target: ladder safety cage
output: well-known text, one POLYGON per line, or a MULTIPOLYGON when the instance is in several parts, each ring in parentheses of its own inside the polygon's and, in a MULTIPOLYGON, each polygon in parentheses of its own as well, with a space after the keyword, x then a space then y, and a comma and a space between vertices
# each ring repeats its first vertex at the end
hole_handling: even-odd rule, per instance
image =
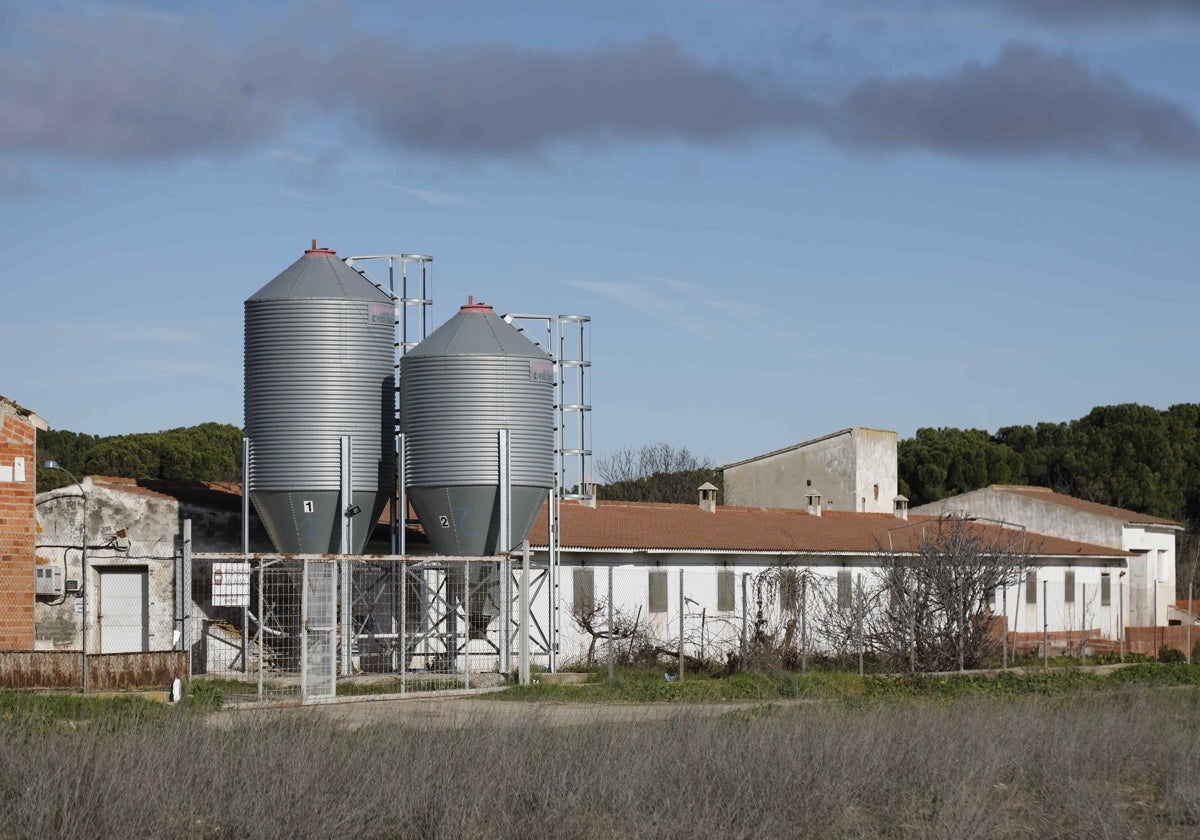
POLYGON ((548 623, 550 672, 556 672, 559 648, 558 633, 560 625, 559 520, 562 499, 588 501, 592 497, 587 491, 590 480, 588 468, 591 455, 591 317, 586 315, 508 313, 502 318, 551 356, 554 373, 554 399, 555 476, 548 506, 548 573, 550 590, 548 623))
MULTIPOLYGON (((399 393, 400 359, 428 336, 432 318, 433 295, 432 255, 400 253, 346 257, 345 263, 390 297, 396 307, 394 344, 395 350, 393 377, 394 394, 393 403, 394 432, 399 433, 399 393), (380 278, 386 268, 386 280, 380 278)), ((405 537, 406 500, 404 482, 403 440, 394 434, 393 473, 395 480, 390 507, 391 537, 391 551, 394 556, 406 554, 405 537)))

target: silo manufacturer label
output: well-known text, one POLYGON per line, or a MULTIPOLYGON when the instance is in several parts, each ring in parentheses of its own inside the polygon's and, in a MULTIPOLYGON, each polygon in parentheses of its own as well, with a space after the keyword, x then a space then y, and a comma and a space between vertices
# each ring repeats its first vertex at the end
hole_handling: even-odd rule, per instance
POLYGON ((393 325, 395 321, 395 307, 389 304, 370 304, 369 317, 370 324, 393 325))
POLYGON ((530 378, 533 381, 552 383, 554 382, 554 376, 553 365, 551 361, 542 359, 536 359, 529 362, 530 378))

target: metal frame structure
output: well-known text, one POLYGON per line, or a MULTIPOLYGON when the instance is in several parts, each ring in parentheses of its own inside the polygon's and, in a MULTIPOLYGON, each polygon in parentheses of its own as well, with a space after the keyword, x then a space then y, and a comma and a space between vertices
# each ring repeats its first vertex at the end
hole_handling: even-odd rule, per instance
POLYGON ((548 507, 548 571, 550 580, 548 653, 551 672, 556 672, 559 649, 560 603, 559 534, 561 500, 591 500, 591 495, 585 491, 590 484, 587 468, 591 453, 591 391, 590 387, 591 349, 590 316, 582 315, 509 313, 502 318, 551 356, 554 372, 554 394, 555 474, 548 507))
MULTIPOLYGON (((420 254, 396 253, 345 257, 344 263, 393 300, 396 310, 394 323, 393 418, 395 425, 395 483, 390 504, 391 554, 386 557, 362 557, 369 565, 348 562, 349 509, 342 510, 339 612, 349 620, 341 620, 339 672, 349 674, 353 651, 369 639, 373 646, 395 646, 402 633, 424 647, 437 646, 451 660, 466 654, 470 640, 470 602, 499 582, 501 632, 496 643, 488 643, 506 673, 515 647, 522 653, 523 673, 527 673, 530 652, 546 654, 551 671, 557 670, 560 622, 558 527, 561 500, 589 500, 587 468, 590 455, 590 316, 581 315, 508 314, 503 319, 551 356, 554 372, 554 478, 549 500, 548 562, 531 566, 527 550, 478 560, 495 565, 485 574, 465 574, 460 600, 450 597, 446 558, 408 558, 406 540, 405 441, 399 430, 400 360, 430 334, 433 301, 432 256, 420 254), (407 626, 378 629, 370 625, 372 615, 388 613, 393 624, 407 621, 407 589, 413 582, 422 585, 420 633, 408 635, 407 626), (544 594, 549 602, 545 624, 519 606, 544 594), (422 578, 435 571, 442 562, 442 583, 430 588, 422 578), (392 600, 391 609, 379 609, 385 593, 392 600), (512 560, 519 556, 523 563, 514 570, 512 560), (373 570, 370 583, 364 570, 373 570)), ((274 633, 260 584, 257 614, 248 607, 243 614, 242 662, 249 662, 250 620, 258 625, 259 651, 263 633, 274 633)), ((249 509, 248 476, 253 442, 243 439, 243 557, 263 557, 249 552, 249 509)), ((498 442, 501 476, 501 522, 508 527, 508 434, 502 430, 498 442)), ((341 439, 343 499, 350 499, 349 440, 341 439)), ((390 660, 404 678, 410 657, 392 649, 390 660)), ((301 657, 307 660, 307 641, 301 657)), ((306 560, 301 554, 289 559, 306 560)))
MULTIPOLYGON (((394 391, 393 420, 397 433, 399 424, 399 383, 400 359, 427 337, 432 317, 433 296, 432 256, 419 254, 384 254, 346 257, 345 263, 390 297, 397 308, 395 323, 395 355, 393 377, 394 391), (368 269, 381 272, 386 262, 387 284, 368 269)), ((405 522, 407 507, 404 484, 404 437, 395 434, 394 486, 391 503, 391 553, 405 555, 405 522)))

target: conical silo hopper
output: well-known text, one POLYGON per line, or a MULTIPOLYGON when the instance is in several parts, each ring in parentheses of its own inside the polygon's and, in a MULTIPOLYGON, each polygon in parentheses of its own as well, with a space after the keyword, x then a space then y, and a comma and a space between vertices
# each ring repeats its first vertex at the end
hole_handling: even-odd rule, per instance
POLYGON ((554 474, 553 365, 550 357, 484 304, 470 303, 401 359, 401 428, 406 440, 406 493, 436 552, 445 555, 483 556, 514 548, 526 537, 551 488, 554 474), (501 429, 509 430, 511 502, 508 546, 499 545, 500 485, 498 434, 501 429))
POLYGON ((359 553, 390 496, 394 480, 392 435, 394 426, 394 305, 388 296, 315 241, 311 249, 245 302, 245 428, 252 447, 247 484, 251 499, 277 550, 292 553, 338 553, 342 511, 357 506, 361 511, 352 518, 350 553, 359 553), (342 436, 351 438, 351 498, 341 500, 342 436))

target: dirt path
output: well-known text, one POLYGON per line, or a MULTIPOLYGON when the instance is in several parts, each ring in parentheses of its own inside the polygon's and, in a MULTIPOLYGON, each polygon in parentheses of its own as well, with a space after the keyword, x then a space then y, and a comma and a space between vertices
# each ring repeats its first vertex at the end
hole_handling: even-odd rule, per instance
POLYGON ((699 704, 657 703, 511 701, 468 697, 443 697, 435 699, 412 698, 288 707, 227 710, 213 714, 208 718, 214 725, 231 728, 278 720, 324 720, 333 725, 350 728, 389 723, 424 729, 449 729, 473 726, 570 726, 596 723, 642 722, 667 720, 679 717, 717 716, 762 706, 789 704, 795 701, 716 702, 699 704))

